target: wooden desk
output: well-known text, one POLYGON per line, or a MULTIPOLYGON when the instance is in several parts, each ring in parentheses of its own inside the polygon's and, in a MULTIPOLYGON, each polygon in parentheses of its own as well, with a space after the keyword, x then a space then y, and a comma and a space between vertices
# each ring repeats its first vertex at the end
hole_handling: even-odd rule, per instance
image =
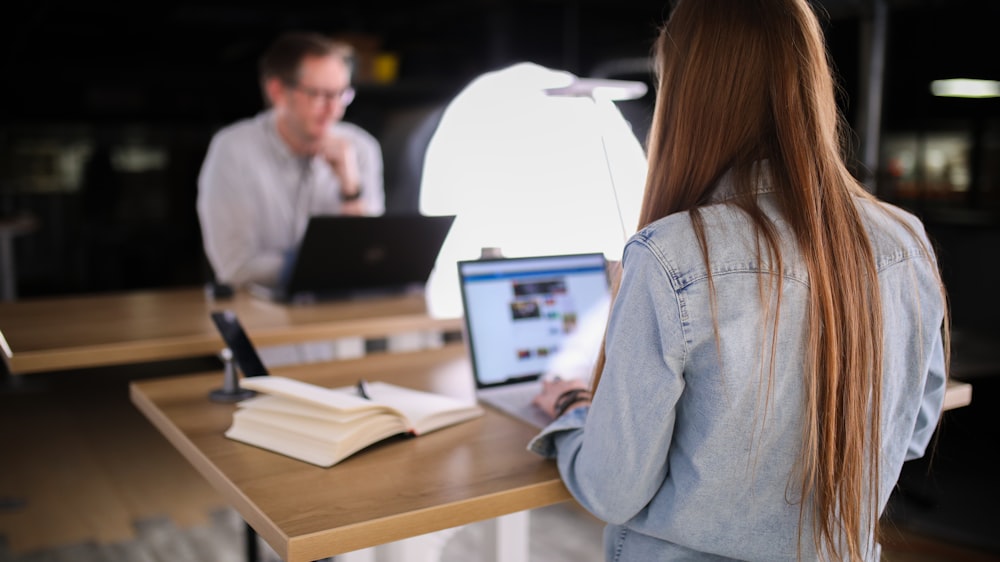
POLYGON ((945 411, 966 406, 970 404, 972 399, 972 384, 951 379, 947 383, 944 402, 942 408, 945 411))
MULTIPOLYGON (((488 408, 485 417, 413 439, 394 441, 372 447, 327 470, 227 439, 222 435, 231 422, 235 406, 209 402, 206 394, 221 383, 221 373, 134 382, 129 386, 132 402, 287 562, 312 560, 569 500, 554 463, 542 460, 524 449, 536 429, 488 408)), ((352 385, 359 378, 387 381, 470 399, 474 392, 464 347, 450 346, 439 350, 370 356, 362 359, 276 369, 276 373, 326 386, 352 385)), ((945 410, 967 404, 971 394, 970 386, 952 381, 946 394, 945 410)))
MULTIPOLYGON (((224 438, 223 433, 230 423, 235 406, 209 402, 207 393, 221 383, 221 373, 132 382, 129 389, 133 403, 225 498, 286 562, 313 560, 569 500, 555 464, 525 450, 536 429, 489 408, 484 417, 412 439, 393 441, 372 447, 326 470, 224 438)), ((435 351, 374 355, 361 359, 275 369, 276 373, 328 386, 354 384, 359 377, 392 382, 471 399, 474 390, 464 347, 450 346, 435 351)))
POLYGON ((4 338, 8 349, 11 373, 17 375, 57 370, 204 356, 218 353, 224 344, 210 319, 210 310, 233 308, 257 347, 344 337, 379 337, 413 331, 430 330, 461 331, 461 318, 439 320, 428 317, 424 297, 417 295, 382 297, 340 302, 326 302, 307 305, 282 305, 261 300, 241 292, 229 300, 212 300, 201 287, 112 294, 33 299, 0 304, 0 352, 4 352, 4 338))

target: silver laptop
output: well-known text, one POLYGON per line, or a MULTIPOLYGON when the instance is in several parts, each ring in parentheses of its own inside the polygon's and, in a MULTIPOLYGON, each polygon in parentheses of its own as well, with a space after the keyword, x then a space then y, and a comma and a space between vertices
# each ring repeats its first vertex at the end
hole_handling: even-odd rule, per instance
POLYGON ((610 292, 605 259, 601 253, 458 261, 458 272, 464 310, 466 336, 478 399, 539 428, 552 421, 530 402, 540 391, 542 377, 558 375, 564 378, 589 376, 600 344, 607 316, 610 292))

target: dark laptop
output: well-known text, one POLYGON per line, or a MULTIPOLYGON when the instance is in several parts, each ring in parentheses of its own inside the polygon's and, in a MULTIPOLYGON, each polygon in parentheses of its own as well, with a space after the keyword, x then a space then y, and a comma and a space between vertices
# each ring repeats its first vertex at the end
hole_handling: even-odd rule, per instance
POLYGON ((478 399, 538 427, 550 421, 530 402, 540 389, 542 376, 554 371, 562 376, 561 366, 576 359, 581 347, 587 375, 593 363, 588 355, 592 350, 594 359, 605 327, 610 298, 610 290, 604 255, 599 253, 459 261, 458 271, 464 309, 466 335, 478 399))
POLYGON ((253 294, 281 302, 299 302, 401 293, 423 289, 432 270, 439 252, 454 220, 454 216, 392 215, 358 217, 349 216, 320 215, 311 217, 286 281, 282 286, 270 287, 257 284, 249 286, 253 294))

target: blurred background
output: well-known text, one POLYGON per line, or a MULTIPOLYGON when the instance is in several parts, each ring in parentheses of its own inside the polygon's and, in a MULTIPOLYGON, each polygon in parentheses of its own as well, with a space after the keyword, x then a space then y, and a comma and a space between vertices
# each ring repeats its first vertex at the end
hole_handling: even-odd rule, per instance
MULTIPOLYGON (((105 2, 30 2, 7 8, 0 34, 0 55, 6 75, 0 94, 0 218, 11 232, 17 297, 136 289, 202 283, 205 269, 195 211, 196 179, 209 139, 218 128, 262 108, 256 77, 257 56, 280 31, 309 28, 350 40, 358 50, 357 99, 345 118, 366 127, 384 143, 389 211, 415 210, 422 150, 441 108, 476 75, 525 60, 582 75, 650 80, 643 64, 658 27, 669 12, 668 0, 432 0, 426 1, 348 0, 322 5, 300 2, 176 2, 123 6, 105 2)), ((946 266, 966 260, 960 240, 973 233, 995 243, 1000 191, 1000 99, 934 98, 928 86, 933 79, 961 77, 1000 79, 1000 62, 991 33, 1000 13, 998 2, 949 0, 815 0, 824 13, 830 49, 843 86, 841 105, 852 127, 858 174, 883 197, 912 208, 932 224, 949 247, 946 266), (868 60, 878 55, 878 41, 884 41, 880 115, 875 112, 877 159, 864 159, 870 86, 868 60)), ((639 137, 645 139, 653 93, 622 108, 639 137)), ((980 302, 966 310, 956 294, 956 316, 975 323, 990 321, 980 302)), ((955 274, 955 285, 980 294, 995 287, 955 274)))
MULTIPOLYGON (((387 202, 389 212, 415 212, 424 149, 445 104, 479 74, 525 60, 579 75, 650 80, 647 63, 650 45, 669 11, 669 0, 430 0, 423 2, 348 0, 322 5, 300 2, 180 2, 122 6, 106 2, 39 1, 7 7, 0 39, 5 78, 0 99, 0 238, 7 239, 17 298, 200 284, 207 274, 195 211, 196 179, 211 135, 220 127, 262 109, 255 68, 258 55, 279 32, 289 29, 313 29, 348 40, 358 49, 357 98, 345 117, 377 135, 385 153, 387 202)), ((879 195, 921 214, 938 243, 958 326, 991 331, 998 310, 996 261, 982 254, 1000 245, 1000 98, 972 99, 934 97, 930 81, 945 78, 1000 78, 993 28, 1000 19, 1000 3, 984 0, 814 0, 824 19, 830 51, 843 88, 839 99, 851 130, 852 167, 879 195)), ((651 90, 643 99, 619 103, 638 137, 644 141, 654 98, 651 90)))
MULTIPOLYGON (((344 118, 365 127, 383 143, 388 212, 416 212, 424 151, 445 105, 476 76, 519 62, 531 62, 581 75, 651 81, 647 57, 658 29, 669 12, 669 0, 341 0, 320 5, 303 2, 75 2, 35 0, 6 6, 0 25, 0 59, 4 75, 0 101, 0 268, 17 274, 0 298, 13 299, 198 285, 209 278, 195 208, 197 176, 211 136, 219 128, 262 109, 255 64, 260 53, 282 31, 303 28, 350 40, 358 51, 357 97, 344 118)), ((1000 313, 1000 98, 946 98, 932 95, 931 81, 949 78, 1000 79, 996 33, 1000 3, 994 0, 814 0, 823 18, 832 59, 843 87, 838 99, 849 126, 850 167, 877 195, 922 216, 936 245, 951 300, 955 333, 955 376, 973 382, 973 405, 947 414, 931 461, 908 463, 891 507, 895 521, 917 532, 975 548, 1000 557, 996 510, 1000 495, 996 480, 1000 370, 998 317, 1000 313)), ((641 142, 645 140, 653 103, 652 89, 644 98, 617 103, 641 142)))

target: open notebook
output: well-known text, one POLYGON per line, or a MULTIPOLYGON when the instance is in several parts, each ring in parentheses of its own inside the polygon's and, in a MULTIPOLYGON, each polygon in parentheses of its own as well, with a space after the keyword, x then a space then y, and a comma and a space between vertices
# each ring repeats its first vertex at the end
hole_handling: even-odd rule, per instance
POLYGON ((326 388, 303 381, 270 374, 235 314, 230 310, 211 311, 211 318, 243 374, 242 385, 252 395, 240 400, 231 425, 224 434, 229 438, 323 467, 332 466, 371 445, 399 435, 418 436, 482 416, 483 410, 479 405, 452 397, 377 381, 369 383, 358 381, 357 386, 326 388))
POLYGON ((530 402, 539 391, 543 375, 558 375, 564 378, 590 376, 607 319, 610 290, 605 259, 602 253, 579 254, 459 261, 458 271, 465 315, 465 327, 478 399, 540 428, 551 420, 530 402))

